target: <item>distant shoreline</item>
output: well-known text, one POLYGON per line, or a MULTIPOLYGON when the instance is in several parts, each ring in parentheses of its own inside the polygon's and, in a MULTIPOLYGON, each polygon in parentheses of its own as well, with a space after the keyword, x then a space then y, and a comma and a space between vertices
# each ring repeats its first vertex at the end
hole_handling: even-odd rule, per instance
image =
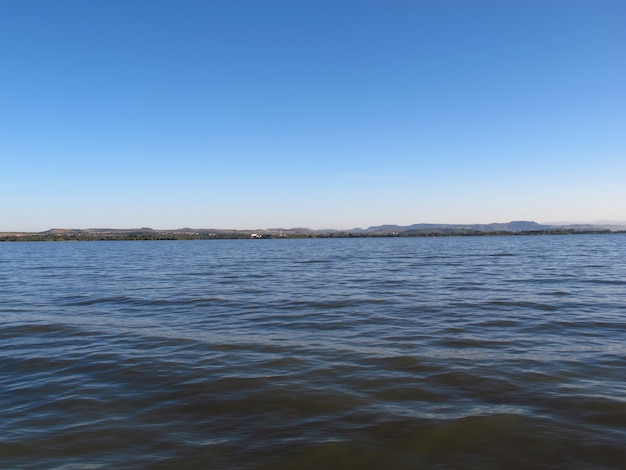
POLYGON ((265 230, 155 230, 151 229, 107 230, 75 230, 55 229, 44 232, 0 232, 0 242, 74 241, 121 241, 144 240, 196 240, 239 239, 292 239, 315 238, 378 238, 401 237, 436 237, 485 236, 557 235, 596 234, 625 234, 626 230, 614 230, 599 228, 578 229, 574 228, 559 228, 555 228, 535 230, 482 230, 455 228, 433 228, 418 230, 387 231, 383 230, 371 231, 342 231, 298 229, 282 230, 269 229, 265 230))

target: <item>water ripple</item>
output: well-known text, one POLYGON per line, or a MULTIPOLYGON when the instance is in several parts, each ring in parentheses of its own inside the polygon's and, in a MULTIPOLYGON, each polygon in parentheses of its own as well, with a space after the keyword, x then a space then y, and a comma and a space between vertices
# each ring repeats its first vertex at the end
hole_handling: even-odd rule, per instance
POLYGON ((614 261, 626 255, 622 235, 556 237, 469 237, 438 239, 270 240, 117 243, 5 244, 0 252, 0 357, 2 420, 0 424, 0 457, 3 468, 253 468, 257 469, 326 468, 624 468, 626 457, 626 310, 622 299, 626 265, 614 261))

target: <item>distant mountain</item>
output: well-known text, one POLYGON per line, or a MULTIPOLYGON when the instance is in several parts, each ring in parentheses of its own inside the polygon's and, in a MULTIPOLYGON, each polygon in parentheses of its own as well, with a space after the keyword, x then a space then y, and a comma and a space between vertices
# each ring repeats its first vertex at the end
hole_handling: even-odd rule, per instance
POLYGON ((598 222, 596 223, 573 223, 561 225, 558 225, 559 228, 575 230, 608 230, 615 231, 626 230, 626 223, 615 222, 613 223, 604 223, 598 222))
POLYGON ((406 226, 392 225, 371 226, 364 231, 368 233, 385 232, 405 233, 407 232, 430 231, 434 230, 445 231, 464 231, 497 232, 510 232, 550 230, 558 227, 550 225, 545 225, 539 224, 533 221, 513 221, 506 223, 476 224, 433 224, 423 223, 406 226))

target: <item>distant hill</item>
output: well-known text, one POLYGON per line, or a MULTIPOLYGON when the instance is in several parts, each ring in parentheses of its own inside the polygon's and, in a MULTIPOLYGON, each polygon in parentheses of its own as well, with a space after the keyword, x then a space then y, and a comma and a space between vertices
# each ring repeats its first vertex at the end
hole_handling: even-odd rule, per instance
POLYGON ((367 233, 386 232, 404 233, 408 232, 429 231, 437 230, 442 231, 468 231, 491 232, 512 232, 531 231, 552 230, 560 227, 549 225, 544 225, 531 221, 512 221, 507 223, 475 224, 431 224, 423 223, 406 226, 392 225, 388 225, 372 226, 364 230, 367 233))
POLYGON ((560 228, 575 230, 602 230, 621 231, 626 230, 626 223, 621 222, 607 223, 603 223, 600 222, 596 223, 586 224, 574 223, 562 225, 558 225, 559 229, 560 228))

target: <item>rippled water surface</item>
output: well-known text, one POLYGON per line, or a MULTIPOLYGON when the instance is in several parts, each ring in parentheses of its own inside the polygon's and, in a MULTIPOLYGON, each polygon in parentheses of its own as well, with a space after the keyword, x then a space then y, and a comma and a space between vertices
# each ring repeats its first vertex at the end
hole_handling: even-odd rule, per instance
POLYGON ((626 468, 626 235, 572 235, 568 236, 425 238, 18 243, 0 243, 0 468, 256 468, 266 469, 337 468, 626 468))

